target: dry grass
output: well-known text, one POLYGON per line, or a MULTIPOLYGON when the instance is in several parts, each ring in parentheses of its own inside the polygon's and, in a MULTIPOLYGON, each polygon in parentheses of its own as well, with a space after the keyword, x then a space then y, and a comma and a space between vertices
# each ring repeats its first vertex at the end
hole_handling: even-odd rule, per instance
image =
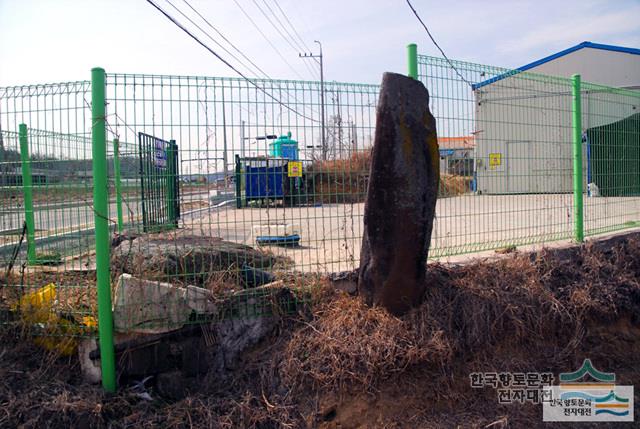
POLYGON ((338 174, 348 172, 361 172, 368 173, 371 161, 371 150, 354 151, 348 158, 344 159, 326 160, 319 160, 314 162, 312 167, 313 171, 338 174))
POLYGON ((367 308, 362 301, 345 296, 341 296, 324 305, 316 311, 317 319, 296 331, 287 345, 280 370, 285 383, 296 388, 302 387, 306 383, 311 382, 313 389, 329 389, 340 391, 359 385, 369 389, 374 389, 392 375, 398 375, 411 366, 421 364, 427 365, 439 363, 450 358, 451 348, 444 338, 442 331, 437 329, 421 329, 391 315, 381 308, 367 308))
POLYGON ((74 360, 46 360, 42 352, 29 347, 14 334, 7 334, 0 342, 0 426, 51 427, 109 426, 114 427, 237 427, 260 428, 283 427, 487 427, 542 427, 540 408, 532 405, 497 405, 495 392, 490 389, 477 390, 469 388, 468 375, 475 371, 563 371, 576 369, 586 356, 600 369, 615 371, 619 384, 640 384, 640 369, 636 363, 640 350, 640 233, 622 240, 534 254, 515 254, 496 261, 482 261, 462 266, 429 265, 427 272, 428 287, 423 305, 399 319, 377 308, 366 308, 358 298, 348 297, 325 286, 316 295, 323 300, 308 313, 283 318, 277 334, 243 356, 240 370, 227 378, 211 377, 185 400, 167 403, 152 390, 153 402, 144 401, 126 386, 117 396, 105 396, 98 388, 82 385, 78 378, 74 360))
MULTIPOLYGON (((325 203, 353 203, 364 202, 366 198, 371 158, 371 150, 354 152, 348 159, 343 159, 320 161, 315 161, 309 171, 312 179, 313 191, 316 200, 325 203)), ((471 192, 471 177, 447 174, 440 174, 439 198, 444 198, 462 195, 471 192)))
POLYGON ((347 159, 323 160, 314 161, 308 172, 311 182, 311 191, 314 195, 314 200, 325 203, 355 203, 365 201, 371 158, 371 150, 353 152, 347 159))
POLYGON ((407 414, 424 413, 422 425, 440 418, 440 427, 465 422, 465 415, 455 404, 469 404, 464 411, 472 416, 466 423, 484 421, 485 425, 502 418, 514 425, 538 425, 541 410, 530 405, 519 408, 498 406, 495 397, 486 392, 482 395, 469 389, 468 376, 473 371, 550 371, 555 373, 579 366, 586 356, 601 366, 616 371, 621 381, 631 384, 640 383, 640 369, 633 363, 640 350, 640 235, 614 243, 592 244, 567 250, 546 250, 536 254, 515 254, 499 260, 459 266, 431 265, 428 270, 426 300, 420 307, 398 319, 377 308, 367 308, 359 300, 337 294, 317 307, 312 318, 295 331, 278 358, 280 375, 293 394, 307 397, 315 391, 317 407, 329 403, 352 403, 349 407, 336 405, 329 407, 343 425, 355 422, 379 425, 374 418, 377 407, 387 407, 385 424, 401 422, 398 427, 407 427, 407 414), (451 412, 438 413, 440 406, 451 412))
POLYGON ((458 196, 471 192, 471 182, 472 178, 468 176, 463 176, 447 174, 441 174, 440 177, 439 198, 458 196))

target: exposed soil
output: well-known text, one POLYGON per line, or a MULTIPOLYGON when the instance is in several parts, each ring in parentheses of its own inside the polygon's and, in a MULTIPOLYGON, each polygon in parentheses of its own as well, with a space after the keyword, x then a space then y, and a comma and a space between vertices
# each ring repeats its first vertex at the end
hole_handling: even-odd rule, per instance
MULTIPOLYGON (((203 378, 183 400, 170 401, 151 388, 122 386, 117 396, 104 394, 99 387, 82 384, 76 358, 55 358, 32 345, 14 330, 3 329, 0 344, 0 427, 274 427, 368 428, 475 427, 555 427, 543 424, 539 404, 498 405, 495 389, 471 389, 469 379, 470 372, 563 372, 576 370, 586 357, 599 369, 616 373, 617 384, 640 384, 640 233, 609 240, 566 249, 547 250, 534 254, 508 254, 500 259, 455 266, 429 264, 424 305, 398 319, 377 308, 366 308, 358 298, 336 291, 326 282, 312 311, 282 318, 275 334, 243 357, 238 370, 225 379, 203 378), (151 400, 143 399, 141 393, 149 393, 151 400)), ((636 387, 635 405, 640 401, 636 387)))

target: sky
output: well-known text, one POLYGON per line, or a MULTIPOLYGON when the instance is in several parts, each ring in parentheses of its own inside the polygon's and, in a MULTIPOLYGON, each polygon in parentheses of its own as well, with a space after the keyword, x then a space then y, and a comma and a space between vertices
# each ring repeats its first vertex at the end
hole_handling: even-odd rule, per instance
MULTIPOLYGON (((110 72, 221 76, 237 76, 233 71, 191 39, 144 0, 0 0, 0 86, 90 79, 90 68, 99 66, 110 72)), ((298 58, 300 44, 317 54, 317 39, 323 44, 325 79, 346 82, 378 83, 384 71, 406 72, 406 44, 418 43, 419 54, 440 55, 404 0, 189 0, 190 4, 267 75, 273 78, 317 80, 318 66, 314 61, 298 58), (296 42, 289 39, 286 31, 277 32, 276 28, 286 28, 296 42), (279 25, 271 11, 285 24, 279 25), (292 26, 287 23, 280 9, 285 13, 292 26), (256 26, 267 36, 265 40, 256 26), (271 18, 271 24, 262 12, 271 18)), ((524 1, 511 0, 441 1, 412 0, 414 5, 449 58, 503 67, 517 67, 587 40, 594 42, 640 48, 640 0, 546 0, 524 1)), ((193 25, 165 0, 155 0, 157 4, 195 32, 202 40, 248 75, 258 74, 246 69, 193 25)), ((222 40, 218 34, 191 11, 184 0, 169 0, 244 63, 249 63, 222 40)))

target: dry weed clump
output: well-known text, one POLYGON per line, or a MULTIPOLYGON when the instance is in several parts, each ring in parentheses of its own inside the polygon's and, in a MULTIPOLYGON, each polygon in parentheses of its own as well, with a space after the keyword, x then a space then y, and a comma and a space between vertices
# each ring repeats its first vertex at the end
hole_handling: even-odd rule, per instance
POLYGON ((518 354, 524 350, 535 350, 535 360, 551 367, 573 356, 590 333, 589 326, 613 322, 629 316, 632 323, 640 323, 640 241, 636 237, 613 245, 588 245, 557 250, 545 250, 532 254, 515 254, 502 259, 459 265, 430 264, 427 271, 427 286, 424 304, 399 319, 378 308, 368 308, 360 300, 343 296, 325 297, 326 301, 315 309, 313 317, 292 334, 281 359, 280 372, 284 382, 294 389, 307 388, 344 392, 367 390, 373 391, 385 380, 412 369, 439 366, 446 367, 456 358, 491 368, 499 367, 505 350, 518 354))
POLYGON ((471 182, 472 178, 470 176, 466 176, 447 174, 440 174, 440 183, 438 195, 439 198, 458 196, 471 192, 471 182))
POLYGON ((325 203, 356 203, 363 202, 366 196, 371 156, 371 150, 364 150, 351 153, 349 157, 343 159, 315 160, 308 171, 308 191, 313 194, 314 201, 325 203))
MULTIPOLYGON (((331 160, 319 160, 314 162, 309 171, 312 178, 312 191, 316 200, 325 203, 357 203, 364 202, 366 198, 371 159, 371 150, 365 150, 352 153, 348 158, 331 160)), ((473 177, 449 174, 440 174, 439 198, 463 195, 471 191, 471 181, 473 177)))
POLYGON ((314 162, 312 167, 313 171, 329 173, 336 173, 363 172, 368 174, 370 168, 371 158, 371 150, 354 151, 349 157, 344 159, 324 160, 319 160, 314 162))
POLYGON ((404 321, 391 315, 381 308, 369 308, 361 300, 343 296, 339 296, 316 313, 316 318, 295 332, 286 347, 280 371, 285 383, 295 388, 310 384, 315 387, 336 389, 341 391, 350 386, 361 386, 366 389, 375 390, 381 381, 400 373, 410 366, 418 364, 433 364, 450 358, 451 350, 441 331, 434 329, 418 331, 404 321))
POLYGON ((490 263, 481 262, 468 265, 449 268, 437 265, 432 266, 428 274, 434 287, 429 288, 426 293, 425 302, 420 311, 436 314, 438 320, 460 352, 465 354, 474 353, 500 343, 521 345, 525 342, 537 342, 547 340, 558 331, 556 326, 563 325, 569 330, 575 323, 575 314, 567 309, 541 281, 534 265, 526 255, 517 255, 490 263), (445 288, 438 285, 447 284, 445 288))

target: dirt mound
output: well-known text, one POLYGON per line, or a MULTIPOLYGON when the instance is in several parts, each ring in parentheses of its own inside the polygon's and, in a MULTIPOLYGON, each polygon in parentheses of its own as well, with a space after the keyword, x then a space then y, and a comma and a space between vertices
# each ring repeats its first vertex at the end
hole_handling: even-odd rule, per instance
POLYGON ((0 426, 53 427, 107 426, 120 427, 294 427, 492 427, 542 427, 541 406, 530 404, 498 404, 495 389, 471 389, 468 375, 473 372, 562 372, 577 369, 585 358, 590 358, 596 367, 616 373, 617 384, 640 384, 640 368, 636 359, 640 352, 640 234, 565 249, 510 255, 502 259, 455 266, 431 264, 426 272, 428 285, 424 305, 398 319, 379 309, 364 307, 359 299, 335 291, 326 283, 321 299, 308 314, 282 318, 276 334, 241 358, 238 371, 226 379, 205 379, 185 399, 169 403, 151 388, 123 387, 117 396, 103 395, 98 387, 85 386, 77 379, 74 360, 44 360, 43 353, 16 341, 15 332, 0 343, 0 426), (149 394, 153 400, 145 400, 141 392, 149 394))
POLYGON ((120 273, 127 273, 139 278, 183 284, 194 284, 215 291, 234 288, 233 286, 241 283, 242 276, 257 276, 265 269, 281 268, 291 264, 291 260, 284 256, 277 256, 263 250, 213 237, 205 237, 179 231, 161 233, 125 236, 120 234, 114 241, 111 252, 111 273, 114 281, 120 273))
POLYGON ((626 239, 619 239, 560 250, 547 250, 533 254, 516 254, 505 259, 457 266, 431 265, 428 270, 428 285, 425 301, 421 307, 399 319, 377 309, 370 309, 350 297, 341 296, 317 309, 315 319, 294 332, 284 351, 279 368, 285 382, 301 397, 311 391, 317 394, 315 406, 320 410, 319 421, 333 427, 387 426, 392 423, 400 427, 451 426, 457 424, 484 426, 496 421, 499 426, 541 425, 541 407, 530 405, 499 406, 494 391, 480 392, 469 389, 469 374, 473 372, 533 371, 558 373, 579 366, 584 358, 589 357, 603 367, 616 371, 620 384, 637 384, 640 380, 640 369, 634 361, 640 350, 640 239, 636 235, 626 239), (410 417, 415 424, 405 424, 410 417))

